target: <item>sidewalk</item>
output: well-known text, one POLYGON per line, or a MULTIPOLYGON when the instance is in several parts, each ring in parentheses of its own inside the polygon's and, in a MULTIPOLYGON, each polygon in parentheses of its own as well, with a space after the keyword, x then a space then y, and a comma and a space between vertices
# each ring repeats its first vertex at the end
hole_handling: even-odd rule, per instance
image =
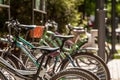
MULTIPOLYGON (((120 53, 116 54, 115 53, 115 58, 117 59, 114 59, 109 62, 108 61, 108 65, 107 63, 111 76, 111 80, 120 80, 120 53)), ((120 44, 116 44, 116 50, 120 50, 120 44)))
POLYGON ((111 80, 120 80, 120 59, 114 59, 109 62, 108 61, 108 65, 107 63, 111 76, 111 80))

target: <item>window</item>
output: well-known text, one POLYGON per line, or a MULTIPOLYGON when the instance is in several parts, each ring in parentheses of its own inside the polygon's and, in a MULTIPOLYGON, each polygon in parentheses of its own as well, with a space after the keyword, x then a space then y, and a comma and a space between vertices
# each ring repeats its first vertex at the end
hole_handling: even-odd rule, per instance
MULTIPOLYGON (((46 17, 46 9, 45 8, 46 8, 45 6, 47 5, 45 4, 46 2, 45 2, 46 0, 32 0, 32 4, 33 6, 32 7, 33 8, 33 11, 32 11, 32 24, 34 24, 34 22, 37 22, 42 25, 44 22, 46 17), (36 16, 37 16, 37 17, 36 16), (39 17, 38 17, 39 16, 39 17), (39 21, 39 22, 38 21, 39 21), (40 23, 41 22, 41 23, 40 23)), ((35 24, 36 24, 36 23, 35 24)))
POLYGON ((40 7, 41 3, 41 0, 35 0, 35 9, 40 10, 41 6, 40 7))
POLYGON ((45 11, 46 10, 45 7, 46 9, 45 4, 45 0, 35 0, 34 4, 35 6, 33 7, 37 10, 40 10, 45 11))

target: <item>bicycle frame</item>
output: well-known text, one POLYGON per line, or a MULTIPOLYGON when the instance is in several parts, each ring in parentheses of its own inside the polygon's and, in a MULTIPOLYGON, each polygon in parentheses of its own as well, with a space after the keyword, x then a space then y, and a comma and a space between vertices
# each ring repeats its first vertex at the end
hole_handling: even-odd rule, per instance
MULTIPOLYGON (((47 33, 51 35, 57 35, 55 33, 51 31, 48 31, 46 32, 45 33, 43 36, 42 40, 40 40, 39 44, 43 44, 47 46, 50 45, 44 40, 48 40, 47 41, 51 43, 49 44, 52 44, 53 47, 58 47, 59 44, 60 46, 62 43, 62 41, 58 38, 54 39, 57 41, 55 42, 58 42, 58 44, 57 46, 57 43, 56 44, 52 39, 48 37, 46 33, 47 33)), ((63 48, 64 51, 68 51, 71 55, 74 51, 81 49, 79 48, 86 43, 87 43, 87 39, 82 39, 84 40, 80 40, 82 41, 77 43, 72 44, 72 48, 68 48, 64 47, 63 48)))
MULTIPOLYGON (((28 51, 28 49, 26 47, 24 47, 24 45, 21 44, 20 42, 21 42, 26 45, 29 46, 30 48, 34 48, 34 46, 30 43, 21 37, 16 38, 18 39, 18 41, 15 41, 18 47, 20 47, 24 53, 28 55, 28 56, 38 68, 39 64, 36 61, 33 55, 30 53, 30 51, 28 51), (20 41, 19 43, 18 41, 20 41)), ((72 61, 69 55, 63 53, 63 54, 60 54, 64 60, 65 59, 65 56, 69 56, 69 57, 67 57, 69 61, 70 60, 71 63, 75 66, 74 63, 72 62, 73 60, 72 61)), ((58 60, 58 57, 56 57, 56 60, 54 65, 56 65, 58 60)), ((60 38, 59 41, 60 41, 60 38)), ((49 39, 50 40, 50 39, 49 39)), ((52 41, 51 41, 52 42, 52 41)), ((61 42, 60 42, 61 43, 61 42)))
MULTIPOLYGON (((33 73, 34 72, 33 77, 35 77, 35 78, 40 75, 38 75, 40 73, 42 67, 42 69, 45 69, 48 63, 48 60, 49 60, 49 56, 45 64, 45 66, 43 67, 41 66, 45 57, 45 55, 44 54, 41 56, 42 59, 41 60, 39 64, 33 55, 31 54, 31 52, 24 46, 23 43, 29 46, 30 48, 34 48, 34 46, 30 43, 22 38, 22 37, 19 37, 17 39, 14 38, 13 40, 15 41, 13 43, 15 43, 17 47, 19 47, 24 53, 27 54, 27 55, 32 61, 38 69, 37 71, 28 71, 28 70, 17 70, 17 69, 13 68, 13 66, 11 65, 6 60, 1 57, 0 57, 0 65, 5 67, 6 70, 6 69, 12 73, 18 75, 14 77, 17 77, 17 79, 20 79, 21 80, 21 78, 19 78, 19 77, 21 77, 26 79, 33 79, 31 77, 27 77, 23 75, 21 73, 19 73, 19 71, 22 72, 23 71, 23 72, 30 72, 28 74, 30 74, 31 75, 31 72, 33 73), (35 77, 35 75, 34 74, 36 74, 37 76, 35 77), (20 41, 22 41, 21 43, 20 41), (18 78, 17 76, 19 76, 18 78), (17 39, 19 39, 17 40, 17 39), (18 40, 20 40, 18 41, 18 40), (22 43, 22 42, 24 42, 22 43)), ((2 39, 1 37, 0 40, 5 41, 5 42, 10 42, 7 39, 2 39)), ((48 74, 45 75, 49 76, 50 79, 50 76, 48 74)))
MULTIPOLYGON (((39 67, 40 64, 38 63, 36 58, 33 56, 29 50, 29 49, 26 48, 23 44, 27 45, 29 48, 33 48, 36 47, 21 37, 16 38, 18 39, 14 38, 13 39, 13 44, 14 44, 18 47, 24 52, 22 53, 25 53, 35 65, 35 66, 39 67)), ((8 39, 0 38, 0 40, 4 42, 9 43, 8 39)), ((15 58, 18 60, 16 57, 15 58)))
MULTIPOLYGON (((31 53, 28 48, 27 48, 22 44, 24 44, 31 48, 34 48, 34 46, 30 43, 21 37, 19 36, 20 32, 18 30, 16 34, 15 32, 15 37, 13 39, 14 44, 15 42, 15 46, 16 44, 18 48, 19 47, 30 59, 30 61, 31 59, 33 63, 34 63, 38 68, 40 64, 38 63, 36 59, 31 53)), ((75 66, 71 57, 70 58, 70 54, 64 54, 64 52, 63 50, 63 54, 60 54, 63 59, 67 58, 66 57, 67 56, 69 57, 67 57, 70 61, 74 66, 75 66)), ((51 39, 46 36, 47 33, 46 31, 44 35, 45 37, 42 39, 47 38, 51 41, 51 43, 55 44, 53 45, 56 47, 57 47, 56 44, 53 43, 52 41, 53 40, 50 40, 51 39)), ((59 44, 63 44, 62 43, 58 37, 57 39, 59 43, 59 44)), ((70 53, 73 53, 72 49, 68 50, 72 52, 70 53)), ((15 27, 16 29, 14 30, 17 30, 17 27, 15 27)), ((59 57, 56 57, 56 60, 58 60, 57 58, 59 57)), ((53 34, 55 33, 50 32, 53 34)), ((57 61, 54 63, 56 64, 57 61)), ((11 32, 10 31, 10 33, 11 33, 11 32)), ((43 39, 43 41, 44 41, 44 40, 43 39)), ((62 47, 62 49, 63 49, 63 48, 62 47)))
MULTIPOLYGON (((26 40, 19 36, 16 39, 14 36, 13 40, 16 46, 19 47, 23 51, 23 53, 25 53, 35 65, 36 67, 39 67, 40 64, 37 62, 37 59, 31 53, 28 48, 24 46, 24 45, 27 45, 29 48, 31 48, 31 49, 34 48, 35 46, 33 45, 31 43, 25 40, 26 40), (23 44, 25 44, 23 45, 23 44)), ((54 47, 57 47, 57 44, 55 44, 53 40, 51 40, 51 38, 48 37, 45 32, 44 38, 42 40, 44 44, 49 45, 49 44, 47 44, 47 42, 46 43, 44 39, 46 39, 50 41, 50 43, 52 43, 54 45, 54 47)), ((69 51, 69 53, 73 53, 74 50, 76 50, 78 46, 76 46, 76 44, 74 44, 75 47, 74 49, 72 48, 71 49, 65 48, 65 47, 62 48, 66 51, 69 51)), ((61 40, 59 38, 56 38, 57 41, 60 45, 62 44, 61 40)), ((66 56, 68 56, 68 55, 66 55, 63 53, 63 54, 60 54, 61 56, 64 59, 66 58, 66 56)), ((54 65, 56 65, 57 64, 57 62, 59 59, 58 59, 59 57, 54 58, 57 60, 55 62, 54 65)), ((70 61, 73 65, 76 66, 73 64, 72 60, 67 57, 69 61, 70 60, 70 61)), ((48 31, 49 33, 52 34, 52 35, 56 33, 50 32, 50 31, 48 31)), ((70 57, 70 56, 69 56, 70 57)))
MULTIPOLYGON (((43 54, 40 64, 41 64, 38 68, 37 70, 24 70, 16 69, 4 59, 1 57, 0 58, 0 66, 2 70, 2 68, 8 71, 9 73, 10 71, 10 74, 14 75, 14 77, 18 80, 26 79, 27 80, 34 80, 32 79, 37 80, 37 79, 39 75, 39 78, 43 77, 43 75, 40 75, 40 71, 41 73, 42 69, 44 70, 45 67, 46 68, 47 65, 49 63, 47 62, 49 59, 48 57, 47 60, 45 64, 47 64, 45 65, 43 69, 43 67, 41 66, 44 60, 45 56, 44 54, 43 54)), ((42 72, 42 74, 46 75, 48 79, 52 77, 50 76, 44 71, 44 72, 42 72)))
MULTIPOLYGON (((22 38, 23 37, 18 36, 13 38, 13 43, 15 43, 15 45, 21 49, 26 55, 27 53, 27 55, 30 59, 30 60, 34 61, 33 62, 38 68, 37 72, 35 71, 31 78, 34 76, 35 76, 35 78, 35 80, 38 79, 36 77, 39 77, 37 76, 41 77, 40 74, 39 74, 42 69, 42 63, 44 59, 45 55, 43 54, 40 64, 38 63, 36 59, 31 53, 28 48, 24 46, 24 44, 31 48, 34 48, 34 46, 30 43, 22 38)), ((23 77, 28 80, 29 76, 30 75, 26 75, 25 77, 24 73, 22 76, 21 72, 20 74, 21 70, 18 70, 14 68, 9 64, 2 58, 0 56, 0 66, 1 64, 4 68, 5 66, 5 70, 6 68, 9 72, 10 69, 10 72, 14 73, 19 76, 22 77, 23 77)), ((47 65, 47 61, 44 66, 45 66, 45 69, 47 65)), ((31 72, 28 73, 31 74, 31 72)), ((69 59, 69 54, 68 57, 69 59)), ((72 59, 71 61, 73 61, 72 59)), ((24 70, 23 72, 25 72, 24 70)), ((48 62, 48 59, 47 60, 48 62)))
POLYGON ((20 43, 19 41, 16 41, 17 48, 18 46, 26 55, 27 53, 27 55, 30 59, 30 61, 31 59, 33 63, 34 63, 38 68, 40 64, 39 64, 35 58, 31 53, 21 42, 22 42, 23 42, 23 43, 31 48, 35 48, 34 47, 33 45, 29 43, 25 40, 23 38, 19 37, 18 39, 21 41, 20 43))

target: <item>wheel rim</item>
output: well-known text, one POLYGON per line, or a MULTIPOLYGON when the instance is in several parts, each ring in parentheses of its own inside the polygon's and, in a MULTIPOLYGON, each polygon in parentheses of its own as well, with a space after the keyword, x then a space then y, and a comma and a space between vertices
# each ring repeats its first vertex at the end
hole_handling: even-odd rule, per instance
MULTIPOLYGON (((98 58, 97 60, 94 56, 96 55, 90 56, 88 56, 93 54, 86 55, 86 53, 83 54, 79 53, 82 55, 74 57, 74 62, 76 66, 81 68, 84 69, 88 70, 95 74, 96 75, 101 79, 99 80, 109 80, 110 78, 110 74, 108 68, 106 67, 104 62, 103 61, 102 59, 101 62, 98 58)), ((64 69, 67 68, 73 67, 69 61, 68 60, 66 64, 64 64, 64 69)))

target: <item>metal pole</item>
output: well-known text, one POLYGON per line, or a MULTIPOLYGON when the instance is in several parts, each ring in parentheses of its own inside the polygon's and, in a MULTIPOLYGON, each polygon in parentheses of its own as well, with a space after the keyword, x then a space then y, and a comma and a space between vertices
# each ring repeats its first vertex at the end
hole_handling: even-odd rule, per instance
POLYGON ((32 24, 34 24, 34 0, 32 0, 32 15, 31 13, 32 24))
POLYGON ((99 2, 100 1, 96 0, 96 4, 95 13, 95 27, 94 28, 98 29, 98 17, 97 10, 99 7, 99 2))
POLYGON ((115 48, 116 40, 116 34, 115 30, 116 26, 115 21, 116 21, 115 17, 116 19, 116 10, 115 6, 116 4, 116 0, 111 0, 112 5, 111 18, 112 31, 112 47, 111 54, 115 54, 113 53, 117 52, 115 48))
MULTIPOLYGON (((31 15, 32 23, 34 26, 34 0, 32 0, 32 14, 31 15)), ((32 30, 32 42, 34 42, 34 37, 33 39, 34 32, 32 30)))
POLYGON ((97 23, 98 29, 98 45, 99 51, 98 49, 98 54, 104 61, 105 59, 105 16, 104 3, 105 3, 104 0, 99 0, 98 3, 99 1, 99 5, 97 11, 97 15, 98 23, 97 21, 98 25, 97 23))
MULTIPOLYGON (((44 3, 43 5, 44 1, 45 0, 41 0, 40 4, 41 4, 40 8, 43 12, 44 10, 43 9, 44 3)), ((42 21, 41 25, 43 25, 43 13, 41 13, 41 21, 42 21)))
POLYGON ((11 15, 10 7, 11 9, 10 4, 10 0, 9 0, 8 5, 9 5, 8 12, 8 19, 10 19, 11 15))

